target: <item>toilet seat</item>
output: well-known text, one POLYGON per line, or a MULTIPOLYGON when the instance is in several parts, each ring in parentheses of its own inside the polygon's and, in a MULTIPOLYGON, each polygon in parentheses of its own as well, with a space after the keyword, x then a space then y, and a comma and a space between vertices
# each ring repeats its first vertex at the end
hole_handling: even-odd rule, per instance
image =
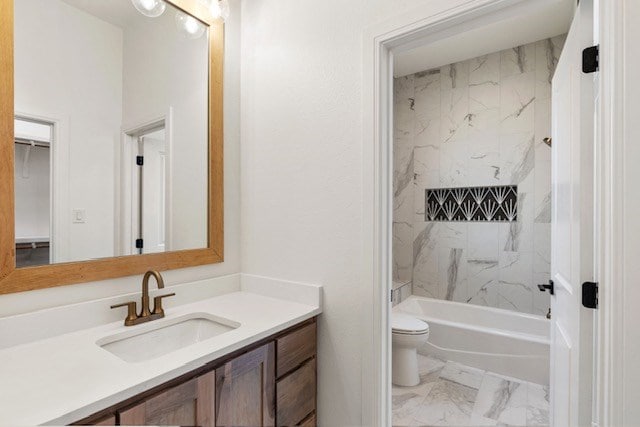
POLYGON ((413 335, 423 335, 429 333, 429 325, 424 321, 403 313, 392 313, 391 318, 392 334, 413 335))

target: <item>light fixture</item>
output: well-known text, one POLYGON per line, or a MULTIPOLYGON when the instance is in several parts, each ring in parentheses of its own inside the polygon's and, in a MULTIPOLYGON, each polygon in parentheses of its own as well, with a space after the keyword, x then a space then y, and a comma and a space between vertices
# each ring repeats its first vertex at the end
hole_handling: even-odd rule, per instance
POLYGON ((215 18, 221 18, 226 21, 230 14, 230 12, 228 0, 211 0, 210 11, 211 15, 215 18))
POLYGON ((200 38, 204 34, 205 30, 205 26, 199 21, 193 17, 180 11, 177 11, 175 17, 176 24, 181 34, 190 39, 195 39, 200 38))
POLYGON ((162 15, 166 8, 166 3, 162 0, 131 0, 134 6, 139 12, 148 17, 156 18, 162 15))

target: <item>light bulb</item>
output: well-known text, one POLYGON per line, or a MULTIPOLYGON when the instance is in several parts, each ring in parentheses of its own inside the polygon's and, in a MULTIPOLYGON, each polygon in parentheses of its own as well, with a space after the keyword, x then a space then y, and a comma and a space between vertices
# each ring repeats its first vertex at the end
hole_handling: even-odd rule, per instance
POLYGON ((199 21, 193 17, 180 11, 177 11, 175 17, 176 24, 179 31, 186 37, 190 39, 196 39, 200 37, 204 34, 205 30, 205 26, 199 21))
POLYGON ((166 8, 166 3, 162 0, 131 0, 135 8, 142 14, 148 17, 158 17, 163 14, 166 8))

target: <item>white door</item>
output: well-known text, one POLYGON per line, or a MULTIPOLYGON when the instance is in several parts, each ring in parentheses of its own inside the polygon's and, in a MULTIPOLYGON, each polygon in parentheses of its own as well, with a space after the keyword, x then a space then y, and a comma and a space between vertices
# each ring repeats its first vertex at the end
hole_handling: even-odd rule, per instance
POLYGON ((165 218, 166 196, 166 154, 164 136, 164 130, 155 132, 152 136, 144 136, 144 169, 142 186, 143 190, 141 199, 143 216, 142 221, 143 238, 144 244, 143 253, 150 253, 165 252, 166 223, 165 218))
POLYGON ((551 425, 555 427, 582 426, 591 426, 591 408, 593 365, 593 310, 582 307, 582 282, 593 280, 593 164, 594 74, 583 74, 582 69, 582 51, 593 44, 593 0, 582 0, 576 12, 552 81, 552 184, 553 188, 552 211, 552 248, 551 275, 556 292, 551 298, 551 425))

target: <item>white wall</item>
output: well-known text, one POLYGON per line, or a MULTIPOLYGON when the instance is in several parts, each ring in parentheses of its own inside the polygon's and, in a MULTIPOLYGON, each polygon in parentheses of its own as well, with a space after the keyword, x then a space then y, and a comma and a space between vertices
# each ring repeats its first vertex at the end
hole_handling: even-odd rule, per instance
MULTIPOLYGON (((252 0, 243 3, 242 44, 242 272, 324 285, 324 312, 319 320, 318 395, 319 424, 329 426, 360 425, 362 409, 361 371, 364 360, 374 357, 363 345, 373 326, 362 323, 370 311, 371 284, 362 282, 363 251, 362 114, 363 38, 367 27, 405 12, 403 19, 419 19, 420 15, 406 13, 411 7, 432 5, 432 0, 332 0, 319 2, 311 0, 252 0)), ((436 7, 450 7, 460 3, 447 0, 436 7)))
POLYGON ((175 8, 168 6, 164 14, 157 19, 140 18, 135 25, 128 25, 124 32, 123 109, 123 124, 128 127, 145 122, 172 109, 170 164, 171 174, 171 250, 202 248, 207 246, 207 194, 208 112, 208 40, 206 35, 194 40, 183 37, 177 30, 175 22, 175 8))
POLYGON ((69 140, 53 142, 70 146, 68 164, 57 166, 68 169, 70 205, 62 208, 61 215, 66 215, 70 224, 68 236, 56 236, 56 238, 68 238, 69 260, 110 256, 113 252, 114 196, 113 180, 103 178, 113 175, 114 150, 122 113, 122 34, 121 30, 58 0, 20 0, 15 3, 15 107, 17 112, 66 121, 69 131, 69 140), (85 224, 71 224, 71 209, 85 209, 87 217, 85 224))
MULTIPOLYGON (((232 14, 225 27, 225 45, 224 88, 225 96, 224 115, 225 143, 224 147, 225 157, 224 184, 225 204, 224 208, 225 222, 225 259, 223 263, 164 272, 165 284, 169 286, 190 281, 236 273, 240 272, 240 224, 239 175, 240 161, 239 157, 240 133, 239 125, 240 109, 239 99, 240 95, 240 36, 239 29, 241 13, 238 0, 231 0, 232 14)), ((52 288, 28 292, 0 295, 0 317, 83 301, 95 300, 105 297, 140 291, 141 276, 132 276, 118 279, 52 288)))

